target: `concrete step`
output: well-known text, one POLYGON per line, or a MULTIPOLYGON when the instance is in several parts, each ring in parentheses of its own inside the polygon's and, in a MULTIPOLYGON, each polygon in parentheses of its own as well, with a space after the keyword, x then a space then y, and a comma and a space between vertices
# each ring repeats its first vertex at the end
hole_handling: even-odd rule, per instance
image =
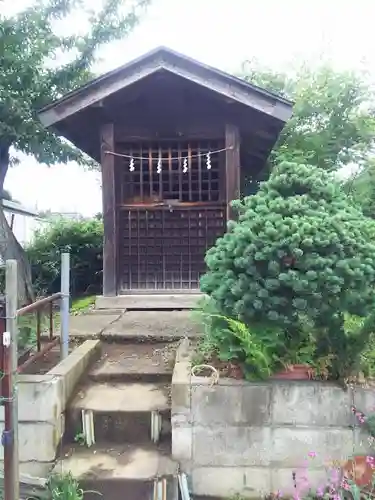
POLYGON ((85 500, 96 500, 99 494, 106 500, 160 500, 153 496, 155 482, 165 480, 167 492, 167 496, 161 499, 178 500, 178 464, 171 459, 166 449, 153 449, 148 447, 118 446, 106 446, 91 448, 77 447, 65 450, 64 456, 57 463, 54 470, 60 474, 71 473, 79 482, 84 491, 92 491, 84 495, 85 500))
POLYGON ((187 310, 196 309, 199 305, 200 302, 205 296, 197 290, 195 294, 181 289, 180 293, 162 293, 155 291, 155 294, 130 294, 118 295, 114 297, 97 296, 95 306, 96 309, 115 309, 138 310, 156 310, 160 309, 169 310, 187 310))
POLYGON ((152 435, 151 431, 152 419, 160 419, 160 440, 170 438, 171 429, 170 418, 170 384, 134 383, 88 383, 81 388, 69 406, 66 415, 66 430, 65 439, 69 442, 74 442, 81 433, 83 428, 82 419, 82 411, 93 411, 94 433, 96 442, 135 443, 145 443, 150 442, 152 435))
POLYGON ((172 342, 165 342, 145 343, 141 342, 125 343, 106 343, 102 342, 101 357, 91 368, 88 374, 89 379, 98 382, 116 382, 139 381, 145 382, 166 381, 171 381, 175 359, 175 355, 178 343, 172 342))
POLYGON ((116 320, 110 323, 101 331, 101 339, 129 340, 133 340, 137 339, 166 341, 170 340, 178 340, 184 337, 195 338, 200 337, 203 332, 203 327, 192 311, 157 311, 127 311, 116 320))
POLYGON ((73 315, 70 319, 70 334, 71 338, 85 339, 90 338, 100 338, 104 340, 113 340, 117 342, 128 341, 147 340, 148 342, 159 341, 169 341, 178 340, 184 337, 195 338, 202 336, 203 328, 199 320, 196 312, 184 310, 175 310, 167 311, 159 310, 125 311, 121 309, 95 309, 83 314, 73 315))

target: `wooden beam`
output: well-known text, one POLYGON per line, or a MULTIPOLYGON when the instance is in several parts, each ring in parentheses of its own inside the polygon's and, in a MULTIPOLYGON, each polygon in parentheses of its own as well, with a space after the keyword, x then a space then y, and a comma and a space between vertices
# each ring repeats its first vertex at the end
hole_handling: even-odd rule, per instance
POLYGON ((108 151, 114 151, 114 128, 113 124, 104 124, 101 129, 101 153, 102 187, 103 218, 104 232, 103 255, 103 296, 115 296, 117 293, 117 244, 116 211, 115 184, 115 156, 105 153, 108 151))
POLYGON ((238 198, 240 194, 240 135, 238 127, 227 123, 225 131, 225 148, 231 148, 226 150, 226 191, 227 213, 227 220, 234 219, 235 214, 230 206, 230 202, 238 198))
POLYGON ((181 126, 174 124, 164 128, 159 118, 159 124, 152 122, 152 117, 146 126, 138 126, 133 124, 128 126, 121 125, 116 126, 115 135, 116 144, 125 143, 128 141, 152 141, 163 140, 167 141, 190 140, 210 140, 208 139, 216 140, 223 137, 224 129, 224 125, 213 121, 206 124, 199 123, 190 125, 185 123, 181 126))

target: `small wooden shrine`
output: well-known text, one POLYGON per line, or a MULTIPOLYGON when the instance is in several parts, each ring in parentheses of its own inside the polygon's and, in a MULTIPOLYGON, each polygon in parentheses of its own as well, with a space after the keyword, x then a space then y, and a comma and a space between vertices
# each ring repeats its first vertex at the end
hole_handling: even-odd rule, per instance
POLYGON ((292 110, 290 102, 274 94, 165 48, 159 48, 93 81, 42 110, 40 116, 42 123, 65 137, 102 165, 104 240, 103 271, 103 296, 111 296, 129 293, 187 293, 199 289, 199 278, 205 270, 204 257, 206 251, 225 230, 227 221, 231 216, 229 202, 239 196, 242 179, 256 175, 264 166, 268 156, 292 110))

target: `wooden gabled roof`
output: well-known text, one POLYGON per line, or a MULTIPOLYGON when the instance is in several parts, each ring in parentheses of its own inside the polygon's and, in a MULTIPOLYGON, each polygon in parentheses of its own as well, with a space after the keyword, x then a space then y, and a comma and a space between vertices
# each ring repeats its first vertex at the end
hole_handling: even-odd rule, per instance
POLYGON ((282 97, 221 71, 211 67, 164 47, 160 47, 92 81, 40 110, 39 117, 45 127, 53 126, 59 132, 59 123, 91 106, 101 102, 111 95, 159 71, 166 71, 214 92, 226 99, 265 114, 284 124, 292 115, 292 103, 282 97))

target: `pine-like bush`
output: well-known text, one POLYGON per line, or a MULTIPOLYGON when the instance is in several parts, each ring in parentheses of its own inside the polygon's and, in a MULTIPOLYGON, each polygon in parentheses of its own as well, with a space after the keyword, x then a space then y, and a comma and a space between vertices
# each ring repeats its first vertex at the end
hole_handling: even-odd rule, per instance
POLYGON ((307 165, 283 162, 273 170, 269 180, 261 184, 258 193, 233 204, 239 211, 238 221, 229 223, 227 233, 216 241, 216 245, 207 252, 206 259, 208 271, 201 279, 201 290, 212 297, 223 314, 242 320, 247 324, 273 324, 291 331, 300 324, 302 318, 307 319, 322 329, 342 328, 345 312, 365 317, 374 304, 375 260, 375 223, 364 216, 362 212, 352 205, 338 183, 326 171, 307 165))

